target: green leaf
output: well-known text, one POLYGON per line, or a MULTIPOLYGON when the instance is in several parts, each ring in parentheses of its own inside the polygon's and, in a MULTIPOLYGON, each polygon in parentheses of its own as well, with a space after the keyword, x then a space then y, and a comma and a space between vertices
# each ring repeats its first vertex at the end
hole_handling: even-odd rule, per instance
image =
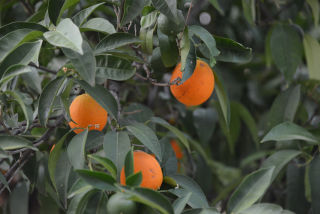
POLYGON ((140 170, 139 172, 129 175, 131 176, 126 177, 126 186, 140 186, 140 185, 142 181, 142 174, 140 170))
POLYGON ((301 63, 302 59, 303 49, 301 41, 298 34, 294 28, 288 25, 282 24, 277 24, 272 30, 270 41, 271 52, 273 60, 278 68, 284 75, 287 81, 292 80, 293 76, 296 72, 297 67, 301 63))
POLYGON ((288 121, 280 124, 271 129, 264 137, 261 141, 262 143, 268 141, 280 141, 297 140, 301 140, 306 141, 312 144, 317 144, 319 143, 319 139, 317 138, 305 129, 302 127, 293 123, 288 121))
POLYGON ((0 176, 0 183, 2 183, 7 189, 11 194, 11 191, 7 181, 4 175, 4 173, 3 175, 1 171, 0 176))
POLYGON ((292 212, 287 210, 283 210, 279 205, 267 203, 258 203, 260 204, 256 204, 245 210, 238 213, 239 214, 258 214, 256 213, 263 214, 295 214, 292 212))
POLYGON ((93 187, 85 182, 85 181, 79 178, 79 179, 75 181, 75 182, 70 188, 68 192, 68 199, 72 198, 77 195, 88 191, 89 190, 93 189, 93 187))
POLYGON ((85 150, 85 146, 87 139, 88 133, 88 129, 85 129, 85 130, 78 134, 73 137, 69 144, 67 148, 68 157, 70 161, 70 162, 74 169, 81 169, 85 168, 85 156, 86 158, 85 150))
POLYGON ((102 172, 86 170, 82 169, 84 170, 76 170, 80 177, 89 184, 96 188, 101 190, 114 191, 116 190, 114 184, 116 181, 112 176, 102 172))
POLYGON ((43 32, 39 31, 35 31, 32 29, 18 29, 16 30, 11 32, 0 38, 0 62, 7 56, 9 55, 11 51, 12 51, 20 45, 28 41, 36 39, 42 36, 43 32))
POLYGON ((220 214, 217 210, 216 208, 199 208, 197 209, 193 209, 184 211, 183 214, 220 214))
POLYGON ((24 138, 19 137, 15 136, 12 136, 0 135, 0 149, 5 150, 3 151, 10 150, 15 150, 23 148, 29 148, 34 150, 38 150, 37 149, 36 147, 33 147, 32 142, 29 141, 24 138))
POLYGON ((190 47, 188 55, 187 55, 185 67, 183 72, 181 82, 179 82, 179 84, 183 84, 185 81, 191 77, 196 67, 197 61, 196 49, 193 42, 191 40, 190 43, 190 47))
POLYGON ((209 142, 215 129, 217 121, 218 121, 218 115, 216 111, 212 108, 206 108, 208 109, 202 108, 197 108, 197 109, 193 111, 193 122, 197 132, 199 139, 203 145, 208 145, 209 142))
POLYGON ((104 137, 104 141, 103 146, 106 157, 109 159, 116 165, 117 169, 117 177, 120 178, 120 173, 124 165, 125 157, 131 147, 130 140, 128 134, 125 132, 107 132, 105 136, 104 137))
POLYGON ((312 79, 320 80, 320 72, 319 74, 318 69, 320 66, 320 60, 319 62, 320 54, 320 45, 318 41, 311 36, 305 33, 303 41, 304 49, 306 57, 309 74, 309 78, 312 79))
POLYGON ((9 202, 10 213, 21 214, 28 214, 29 201, 29 197, 28 190, 26 182, 22 181, 17 184, 14 189, 10 195, 9 202), (19 206, 16 205, 19 204, 19 206))
POLYGON ((17 76, 25 73, 29 73, 33 71, 33 68, 29 66, 17 64, 17 65, 10 66, 10 68, 6 70, 6 71, 3 75, 3 76, 0 81, 0 85, 4 84, 11 80, 13 78, 17 76))
POLYGON ((239 43, 228 38, 218 37, 220 36, 214 36, 216 43, 217 48, 220 50, 220 55, 216 56, 216 60, 219 61, 237 63, 247 63, 251 61, 252 57, 252 49, 248 47, 246 47, 239 43))
POLYGON ((269 168, 273 166, 275 167, 273 173, 272 177, 271 182, 273 182, 284 166, 287 164, 294 158, 301 154, 301 152, 300 151, 292 150, 282 150, 276 152, 265 160, 262 165, 261 168, 269 168))
POLYGON ((170 131, 175 135, 176 135, 183 145, 190 151, 189 143, 185 134, 175 127, 171 125, 167 122, 161 118, 157 117, 152 117, 151 120, 151 122, 158 124, 162 126, 170 131))
POLYGON ((115 33, 110 35, 109 35, 104 38, 100 41, 96 47, 95 52, 96 54, 100 54, 117 48, 131 44, 138 43, 142 42, 141 41, 139 38, 134 36, 134 35, 127 33, 115 33))
POLYGON ((42 44, 42 40, 38 40, 40 41, 32 42, 28 42, 23 44, 10 53, 4 60, 1 64, 0 67, 0 77, 2 77, 4 73, 10 66, 18 64, 24 65, 28 65, 31 62, 35 63, 38 67, 39 64, 38 61, 40 50, 42 44))
POLYGON ((79 83, 83 89, 99 103, 106 111, 116 119, 117 119, 118 115, 118 105, 115 99, 111 93, 100 85, 96 85, 95 87, 90 86, 88 83, 82 80, 78 80, 77 83, 79 83))
POLYGON ((169 201, 161 194, 157 192, 147 188, 141 188, 137 187, 133 189, 132 189, 128 187, 123 187, 119 186, 118 188, 124 192, 125 193, 131 196, 130 199, 131 200, 144 204, 153 208, 157 210, 162 214, 173 214, 174 212, 172 207, 169 201))
POLYGON ((68 158, 67 153, 64 148, 59 155, 59 156, 55 165, 54 174, 54 178, 56 190, 58 194, 58 198, 59 198, 63 208, 66 209, 67 207, 67 192, 69 184, 69 177, 71 177, 71 165, 68 158))
MULTIPOLYGON (((48 166, 49 176, 55 189, 57 190, 56 182, 55 179, 55 175, 57 167, 57 164, 59 164, 59 159, 61 156, 63 152, 63 150, 62 148, 67 137, 72 131, 71 129, 69 132, 68 132, 62 137, 60 139, 55 145, 54 149, 50 152, 48 160, 48 166)), ((71 165, 69 164, 68 164, 69 166, 71 165)))
POLYGON ((68 207, 67 214, 74 214, 85 213, 88 202, 91 197, 96 193, 97 193, 97 190, 88 189, 88 190, 84 192, 73 197, 68 207))
MULTIPOLYGON (((187 204, 194 209, 208 207, 207 201, 203 201, 201 198, 194 194, 192 194, 187 204)), ((174 189, 170 189, 169 192, 175 195, 180 198, 186 197, 190 192, 190 190, 180 188, 176 188, 174 189)))
POLYGON ((319 22, 320 8, 319 1, 315 0, 307 0, 307 2, 310 6, 312 10, 314 21, 315 27, 318 27, 319 22))
POLYGON ((200 187, 195 181, 188 177, 183 175, 170 175, 169 177, 173 179, 178 185, 185 189, 189 192, 193 192, 192 193, 191 199, 192 197, 196 197, 200 199, 201 200, 201 204, 200 207, 209 207, 206 197, 204 193, 200 187))
POLYGON ((260 169, 246 176, 241 183, 233 193, 230 199, 229 200, 227 208, 229 214, 230 213, 235 213, 240 212, 248 208, 258 200, 265 192, 271 183, 272 175, 273 175, 274 167, 266 169, 260 169))
POLYGON ((130 132, 143 144, 153 153, 154 153, 157 158, 161 161, 162 158, 161 149, 158 139, 153 130, 147 126, 142 123, 134 123, 134 124, 126 126, 126 129, 130 132))
POLYGON ((156 11, 154 11, 144 16, 142 16, 140 21, 141 29, 145 29, 153 26, 156 22, 158 16, 158 12, 156 11))
POLYGON ((191 35, 191 39, 193 35, 197 36, 199 39, 203 41, 208 50, 210 54, 210 66, 212 67, 215 63, 215 57, 219 55, 220 53, 216 46, 216 42, 213 36, 204 28, 200 26, 196 25, 191 25, 193 26, 189 26, 189 32, 191 35))
POLYGON ((306 167, 300 166, 293 162, 289 164, 287 168, 286 179, 286 208, 298 214, 304 214, 305 210, 309 210, 310 205, 306 199, 305 194, 305 181, 306 167))
POLYGON ((67 19, 62 20, 54 31, 49 31, 43 34, 43 35, 48 42, 52 45, 71 49, 81 54, 82 56, 83 52, 82 45, 83 41, 79 28, 73 23, 71 19, 67 18, 67 19))
POLYGON ((276 125, 277 125, 282 122, 287 121, 293 121, 297 112, 300 101, 300 96, 301 92, 299 84, 294 87, 291 87, 277 96, 277 97, 274 101, 268 114, 267 124, 267 131, 268 131, 276 125))
POLYGON ((134 162, 133 151, 131 148, 126 155, 125 159, 124 170, 126 179, 126 181, 128 177, 134 174, 134 162))
POLYGON ((36 31, 45 32, 49 29, 46 28, 42 25, 35 23, 27 22, 23 22, 19 21, 17 22, 12 22, 8 24, 1 27, 0 30, 0 38, 4 37, 7 34, 13 31, 20 29, 30 29, 36 31))
POLYGON ((163 63, 166 67, 171 67, 177 64, 179 56, 178 49, 176 42, 174 37, 168 37, 168 36, 164 34, 158 29, 157 32, 161 54, 161 58, 163 63))
POLYGON ((58 23, 60 18, 65 10, 73 6, 79 2, 81 0, 49 0, 48 10, 48 14, 50 19, 53 23, 55 26, 58 23))
POLYGON ((78 73, 80 74, 80 76, 92 86, 96 85, 95 84, 96 68, 96 60, 93 52, 89 44, 85 41, 83 41, 82 46, 83 54, 80 54, 70 49, 64 48, 62 49, 64 54, 68 57, 78 73))
POLYGON ((133 67, 131 62, 127 60, 120 57, 109 55, 100 55, 96 57, 97 65, 97 74, 96 74, 98 78, 104 78, 118 81, 122 81, 130 79, 135 73, 136 69, 133 67))
POLYGON ((221 81, 220 82, 220 77, 218 76, 216 72, 214 72, 215 82, 215 91, 218 98, 219 104, 219 106, 223 114, 224 119, 226 123, 227 127, 229 127, 230 123, 230 104, 229 99, 226 92, 224 87, 221 81))
POLYGON ((49 117, 52 110, 53 105, 54 101, 58 94, 65 80, 65 77, 59 77, 49 83, 44 89, 41 95, 40 95, 38 108, 39 116, 39 120, 41 125, 46 127, 47 122, 49 117))
POLYGON ((186 196, 179 198, 174 201, 172 205, 174 209, 174 214, 181 214, 183 211, 192 194, 192 192, 189 192, 186 196))
POLYGON ((255 23, 256 17, 256 7, 255 0, 242 0, 242 4, 244 15, 247 21, 252 25, 256 24, 255 23))
POLYGON ((112 161, 107 158, 102 157, 97 155, 88 155, 88 157, 96 161, 104 167, 104 168, 108 170, 114 179, 117 179, 117 168, 112 161))
POLYGON ((106 3, 103 2, 101 3, 99 3, 91 6, 78 12, 77 14, 72 17, 72 20, 77 26, 81 26, 94 11, 96 9, 100 6, 106 3))
POLYGON ((177 18, 177 5, 176 0, 152 0, 152 3, 154 7, 166 16, 171 20, 175 22, 177 21, 176 16, 177 18))
POLYGON ((320 211, 320 204, 318 203, 320 199, 320 185, 319 180, 320 172, 319 167, 320 169, 320 156, 318 155, 316 155, 310 164, 309 174, 309 178, 311 194, 311 205, 313 213, 318 214, 320 211))
POLYGON ((123 11, 123 15, 121 21, 121 26, 123 26, 131 21, 133 21, 141 12, 144 7, 149 1, 150 0, 125 0, 124 2, 123 11))
MULTIPOLYGON (((190 44, 189 31, 187 26, 186 26, 182 35, 181 41, 179 45, 180 46, 181 64, 181 70, 183 71, 185 70, 186 62, 187 64, 187 59, 190 53, 190 44)), ((196 56, 196 53, 192 53, 195 54, 196 56)), ((196 48, 194 47, 193 47, 194 49, 196 48)))
POLYGON ((25 103, 23 101, 21 96, 17 93, 16 92, 7 90, 6 92, 5 90, 5 94, 7 94, 14 98, 14 99, 20 106, 22 110, 26 121, 26 125, 24 133, 25 132, 29 129, 29 127, 30 121, 27 109, 25 103))
POLYGON ((83 31, 94 31, 102 33, 111 34, 116 33, 116 31, 113 25, 107 19, 101 18, 92 18, 85 23, 81 25, 80 30, 83 31))

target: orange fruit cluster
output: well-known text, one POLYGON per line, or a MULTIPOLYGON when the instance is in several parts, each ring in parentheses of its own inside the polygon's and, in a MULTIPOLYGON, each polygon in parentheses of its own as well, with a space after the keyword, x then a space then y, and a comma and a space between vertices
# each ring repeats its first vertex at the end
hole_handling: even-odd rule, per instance
MULTIPOLYGON (((151 155, 142 151, 138 150, 137 150, 133 152, 134 168, 134 173, 141 171, 142 175, 142 182, 140 186, 143 187, 152 189, 156 190, 159 189, 163 181, 163 175, 161 167, 157 160, 151 155)), ((121 184, 124 185, 126 184, 126 178, 125 174, 124 167, 123 167, 121 172, 120 179, 121 184)))
POLYGON ((107 122, 108 115, 107 111, 96 102, 90 95, 86 94, 83 94, 76 97, 71 104, 69 109, 70 111, 70 116, 73 121, 69 121, 69 126, 72 128, 80 128, 73 131, 76 133, 81 133, 84 129, 88 127, 90 131, 91 130, 97 130, 102 131, 105 126, 107 122))
MULTIPOLYGON (((195 69, 193 73, 190 78, 183 83, 179 85, 174 84, 169 87, 174 97, 180 102, 188 106, 194 106, 199 105, 203 103, 209 99, 214 89, 215 82, 213 72, 209 65, 205 61, 197 60, 195 69)), ((175 68, 172 74, 171 79, 171 83, 178 78, 182 78, 181 63, 179 63, 175 68)))

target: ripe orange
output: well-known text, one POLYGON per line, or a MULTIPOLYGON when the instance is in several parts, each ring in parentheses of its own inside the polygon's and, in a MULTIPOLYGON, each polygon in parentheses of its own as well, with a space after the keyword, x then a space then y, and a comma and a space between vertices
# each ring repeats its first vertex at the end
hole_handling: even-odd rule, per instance
MULTIPOLYGON (((97 130, 101 131, 105 126, 107 122, 108 115, 106 110, 97 103, 90 95, 86 94, 83 94, 76 97, 71 104, 69 110, 70 108, 70 115, 72 119, 74 122, 70 121, 68 125, 72 128, 85 128, 89 127, 89 130, 97 130)), ((83 131, 83 129, 75 129, 74 132, 78 134, 79 133, 83 131)))
MULTIPOLYGON (((137 150, 133 152, 134 166, 134 173, 141 171, 142 175, 142 182, 140 186, 143 187, 152 189, 156 190, 159 189, 163 181, 163 174, 160 165, 156 159, 151 155, 142 151, 137 150)), ((120 181, 122 185, 125 185, 125 180, 126 180, 125 176, 124 167, 123 167, 121 172, 120 181)))
POLYGON ((179 160, 183 158, 183 154, 181 149, 177 142, 175 140, 171 140, 170 143, 175 153, 177 159, 179 160))
MULTIPOLYGON (((214 82, 215 84, 214 76, 212 70, 209 65, 205 62, 201 60, 197 60, 196 66, 194 72, 189 79, 184 82, 183 84, 179 85, 171 85, 170 88, 172 93, 177 100, 187 106, 194 106, 199 105, 203 103, 208 100, 212 93, 214 89, 214 82)), ((174 70, 171 77, 171 82, 178 78, 178 77, 182 78, 181 63, 179 63, 174 70)))

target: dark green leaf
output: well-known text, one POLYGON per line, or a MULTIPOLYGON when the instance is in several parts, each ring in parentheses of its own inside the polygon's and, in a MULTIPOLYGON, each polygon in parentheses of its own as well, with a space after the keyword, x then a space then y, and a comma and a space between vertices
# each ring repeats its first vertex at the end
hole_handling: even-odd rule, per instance
POLYGON ((320 185, 319 181, 320 171, 320 156, 318 155, 316 155, 310 164, 309 174, 309 178, 311 194, 311 205, 313 213, 316 214, 320 213, 320 204, 318 203, 320 199, 320 185))
POLYGON ((303 49, 301 40, 296 30, 292 27, 288 25, 282 24, 277 24, 272 30, 272 34, 270 40, 270 44, 273 61, 274 61, 276 65, 283 74, 288 81, 292 80, 293 76, 296 72, 297 67, 301 63, 302 59, 303 49))
POLYGON ((256 14, 256 9, 255 0, 242 0, 242 2, 243 12, 246 19, 251 25, 253 25, 255 24, 256 14))
MULTIPOLYGON (((196 36, 202 40, 208 49, 208 50, 210 54, 210 66, 212 67, 215 63, 215 57, 219 55, 220 53, 216 46, 216 42, 214 38, 207 30, 200 26, 196 25, 191 25, 193 26, 189 26, 189 33, 196 36)), ((192 39, 192 36, 191 37, 192 39)))
POLYGON ((88 133, 88 129, 85 129, 85 130, 78 134, 73 137, 68 146, 67 151, 70 162, 74 169, 81 169, 85 168, 85 156, 86 158, 85 150, 85 146, 87 139, 88 133))
POLYGON ((84 89, 87 93, 95 99, 104 109, 116 119, 117 119, 118 115, 118 106, 116 101, 112 94, 107 90, 101 86, 100 85, 96 85, 95 87, 90 86, 88 83, 82 80, 78 80, 80 81, 77 81, 84 89))
POLYGON ((96 161, 100 164, 106 169, 108 170, 114 179, 117 179, 117 168, 112 161, 106 158, 96 155, 88 155, 88 157, 96 161))
POLYGON ((197 209, 193 209, 184 211, 182 214, 221 214, 216 210, 218 209, 212 208, 199 208, 197 209))
POLYGON ((214 109, 210 108, 204 109, 206 108, 197 108, 193 113, 193 117, 194 125, 196 129, 199 139, 203 144, 204 145, 208 145, 209 140, 210 140, 215 129, 216 124, 218 121, 218 115, 216 111, 214 109))
POLYGON ((10 68, 6 70, 6 71, 3 75, 3 76, 0 81, 0 85, 3 84, 7 83, 9 81, 13 78, 21 74, 28 73, 33 71, 33 68, 29 66, 23 65, 17 64, 19 65, 16 65, 10 66, 10 68))
POLYGON ((217 61, 231 62, 236 63, 247 63, 251 61, 252 57, 252 49, 244 46, 243 45, 228 38, 218 37, 220 36, 214 36, 216 43, 217 47, 220 51, 220 56, 219 54, 216 58, 217 61))
POLYGON ((269 168, 273 166, 275 167, 272 177, 271 182, 273 182, 284 166, 301 153, 300 151, 292 150, 282 150, 280 151, 279 151, 270 156, 269 158, 264 161, 261 167, 262 168, 269 168))
POLYGON ((113 191, 116 190, 114 183, 116 182, 112 176, 102 172, 86 170, 76 170, 80 177, 89 184, 93 186, 98 189, 103 190, 113 191))
POLYGON ((100 54, 117 48, 131 44, 135 43, 139 43, 141 42, 139 38, 134 36, 134 35, 127 33, 115 33, 110 35, 109 35, 104 38, 100 41, 96 47, 95 53, 98 54, 100 54))
MULTIPOLYGON (((208 205, 207 201, 203 201, 202 198, 201 198, 195 194, 192 194, 190 197, 190 198, 187 203, 188 205, 194 209, 208 207, 208 205)), ((180 198, 186 197, 190 192, 190 190, 180 188, 176 188, 174 189, 170 189, 169 192, 179 197, 180 198)))
POLYGON ((96 66, 96 60, 94 56, 93 52, 89 44, 85 41, 83 41, 82 46, 83 54, 80 54, 70 49, 64 48, 62 49, 64 53, 70 60, 73 65, 76 69, 76 70, 84 80, 88 82, 91 86, 95 86, 96 66))
POLYGON ((10 188, 6 179, 4 175, 4 173, 3 175, 1 171, 0 176, 0 183, 4 185, 7 189, 10 193, 11 192, 10 188))
POLYGON ((50 19, 53 23, 55 26, 58 23, 61 16, 65 10, 73 6, 79 2, 81 0, 49 0, 48 10, 48 14, 50 19))
POLYGON ((119 179, 121 170, 123 168, 126 154, 127 154, 131 147, 130 140, 128 134, 125 132, 107 132, 104 138, 104 141, 103 146, 106 157, 108 158, 116 165, 117 169, 117 176, 119 179))
POLYGON ((215 9, 217 9, 220 14, 223 15, 224 15, 224 12, 220 5, 220 4, 218 0, 209 0, 209 2, 213 5, 215 9))
POLYGON ((73 197, 68 207, 67 214, 76 214, 83 213, 86 211, 86 207, 90 198, 98 191, 90 189, 86 191, 73 197))
POLYGON ((131 195, 130 199, 137 202, 141 203, 156 209, 162 214, 173 214, 174 212, 172 207, 169 201, 161 194, 157 192, 150 189, 144 188, 139 188, 137 187, 133 189, 126 187, 118 187, 125 193, 131 195))
POLYGON ((135 74, 136 70, 132 65, 132 63, 127 60, 123 59, 123 58, 110 55, 100 55, 96 57, 97 63, 97 77, 120 81, 128 80, 129 79, 135 74))
POLYGON ((176 65, 179 57, 178 50, 176 43, 175 38, 168 37, 168 36, 164 34, 158 29, 157 33, 159 41, 160 49, 161 53, 161 57, 163 64, 167 67, 172 67, 172 66, 176 65))
POLYGON ((143 144, 153 153, 154 153, 157 158, 161 161, 162 156, 161 153, 161 148, 157 137, 152 129, 142 123, 133 123, 135 124, 126 126, 126 129, 130 132, 143 144))
POLYGON ((49 83, 44 89, 41 95, 40 95, 38 108, 39 116, 39 120, 42 126, 46 126, 50 113, 51 113, 54 101, 59 92, 61 87, 62 87, 64 80, 65 82, 65 77, 59 77, 49 83))
POLYGON ((79 28, 73 23, 71 19, 68 18, 61 21, 54 31, 49 31, 43 34, 43 35, 47 41, 51 44, 55 46, 67 48, 71 49, 78 53, 82 55, 83 53, 82 45, 83 41, 79 28))
POLYGON ((261 142, 272 141, 280 141, 297 140, 301 140, 306 141, 312 144, 319 144, 320 140, 314 136, 312 134, 302 127, 293 123, 288 121, 280 124, 271 129, 264 137, 261 142))
POLYGON ((126 181, 128 177, 134 174, 134 162, 133 151, 131 148, 131 151, 130 149, 126 155, 125 159, 124 170, 126 179, 126 181))
POLYGON ((99 3, 91 6, 78 12, 75 16, 72 17, 73 22, 78 26, 81 26, 94 10, 98 8, 100 6, 106 3, 103 2, 101 3, 99 3))
POLYGON ((0 135, 0 149, 5 150, 14 150, 24 148, 29 148, 34 150, 38 150, 37 149, 36 147, 33 147, 32 142, 23 138, 16 136, 10 136, 0 135))
POLYGON ((239 212, 239 214, 258 214, 256 213, 263 214, 295 214, 292 212, 287 210, 283 210, 279 205, 267 203, 258 203, 260 204, 256 204, 247 209, 243 211, 239 212))
POLYGON ((116 31, 113 25, 107 19, 101 18, 92 18, 82 25, 81 24, 80 30, 83 31, 95 31, 107 34, 111 34, 116 33, 116 31))
MULTIPOLYGON (((187 64, 187 59, 190 54, 194 54, 196 57, 196 53, 192 53, 190 49, 190 45, 189 32, 187 25, 184 30, 180 44, 179 43, 180 48, 181 62, 181 70, 183 71, 185 70, 186 62, 187 64)), ((193 47, 194 49, 195 52, 195 47, 193 47)))
POLYGON ((41 46, 42 44, 42 40, 38 40, 40 41, 25 43, 17 48, 8 55, 1 64, 0 67, 0 77, 2 77, 5 71, 12 65, 20 64, 23 65, 27 65, 31 62, 35 63, 37 66, 39 65, 38 60, 39 55, 41 46))
POLYGON ((23 112, 25 119, 27 123, 26 124, 25 131, 23 132, 26 132, 27 131, 29 127, 30 121, 27 110, 25 103, 23 101, 21 96, 17 93, 16 92, 7 90, 7 91, 4 92, 9 95, 14 98, 14 99, 20 106, 23 112))
POLYGON ((180 214, 182 213, 190 198, 192 194, 192 192, 189 192, 186 196, 176 199, 172 205, 174 209, 174 213, 176 214, 180 214))
POLYGON ((142 175, 141 171, 138 172, 134 174, 129 175, 131 176, 126 177, 126 185, 129 186, 140 186, 140 185, 142 181, 142 175))
POLYGON ((141 12, 144 7, 149 1, 150 0, 125 0, 124 2, 123 11, 123 15, 121 20, 121 24, 122 26, 135 19, 141 12))
POLYGON ((152 122, 160 125, 164 127, 170 131, 178 137, 181 142, 182 143, 183 143, 186 148, 190 151, 190 149, 188 141, 186 136, 185 135, 185 134, 175 127, 171 125, 167 122, 161 118, 157 117, 152 117, 151 120, 152 122))
POLYGON ((193 42, 191 40, 190 43, 190 47, 188 55, 187 55, 185 67, 183 73, 181 82, 179 82, 179 84, 183 84, 185 81, 191 77, 196 67, 197 61, 196 49, 193 42))
POLYGON ((318 27, 319 22, 320 6, 319 1, 315 0, 307 0, 307 1, 310 6, 312 10, 314 21, 315 28, 316 27, 318 27))
POLYGON ((273 175, 274 167, 266 169, 260 169, 246 176, 241 183, 233 193, 228 203, 228 213, 235 213, 240 212, 248 208, 258 200, 265 192, 271 183, 272 175, 273 175))
POLYGON ((154 7, 166 16, 171 20, 175 22, 177 21, 176 19, 177 15, 177 11, 176 0, 171 0, 173 1, 167 0, 152 0, 152 3, 154 7))
POLYGON ((23 22, 17 21, 19 22, 12 22, 8 24, 1 27, 0 30, 0 38, 1 38, 7 34, 13 31, 20 29, 30 29, 36 31, 47 32, 45 31, 49 30, 42 25, 35 23, 27 22, 23 22))

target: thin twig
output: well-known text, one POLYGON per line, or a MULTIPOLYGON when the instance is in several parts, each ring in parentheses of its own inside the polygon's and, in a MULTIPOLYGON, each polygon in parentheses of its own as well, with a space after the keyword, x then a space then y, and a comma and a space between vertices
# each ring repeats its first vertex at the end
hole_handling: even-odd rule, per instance
POLYGON ((31 63, 28 65, 39 69, 46 72, 53 74, 57 74, 57 71, 54 71, 49 69, 45 67, 40 65, 38 66, 33 63, 31 63))
POLYGON ((193 7, 193 0, 190 2, 190 4, 187 15, 184 28, 187 26, 187 22, 188 22, 192 7, 193 7))

